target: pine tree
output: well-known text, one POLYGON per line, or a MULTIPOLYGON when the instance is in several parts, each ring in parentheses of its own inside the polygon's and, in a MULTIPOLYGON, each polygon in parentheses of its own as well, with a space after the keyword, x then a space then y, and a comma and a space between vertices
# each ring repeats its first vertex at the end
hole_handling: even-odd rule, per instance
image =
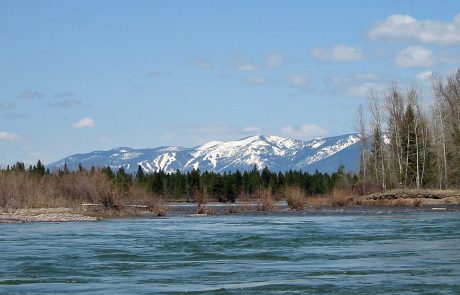
POLYGON ((369 160, 369 166, 370 166, 368 170, 372 171, 373 183, 381 185, 382 190, 385 188, 385 177, 384 172, 382 168, 382 164, 384 160, 383 157, 384 154, 383 149, 384 147, 382 133, 379 125, 375 125, 373 132, 371 148, 369 160))
POLYGON ((161 170, 157 172, 152 173, 152 181, 151 188, 152 192, 153 192, 158 195, 165 195, 163 175, 163 173, 161 170))
POLYGON ((192 196, 196 194, 200 191, 201 187, 201 182, 200 184, 201 177, 199 169, 192 169, 192 171, 188 173, 187 174, 187 178, 188 194, 192 196))
POLYGON ((263 170, 262 168, 261 177, 261 185, 265 188, 267 188, 269 185, 270 181, 270 177, 271 177, 269 169, 266 166, 263 170))
POLYGON ((403 154, 405 159, 404 164, 404 169, 403 182, 405 186, 409 186, 414 185, 416 181, 417 161, 418 146, 416 145, 415 118, 415 113, 412 105, 410 103, 406 109, 404 116, 404 125, 402 137, 403 147, 403 154))
POLYGON ((178 199, 182 197, 185 192, 186 183, 186 179, 184 175, 178 170, 177 169, 174 175, 173 173, 174 183, 174 195, 176 199, 178 199))
POLYGON ((44 176, 46 173, 46 169, 45 167, 39 159, 37 163, 34 167, 33 166, 32 172, 40 176, 44 176))
POLYGON ((136 175, 136 180, 137 182, 142 184, 143 182, 144 184, 145 178, 145 174, 142 167, 140 166, 142 165, 138 165, 138 167, 136 175))

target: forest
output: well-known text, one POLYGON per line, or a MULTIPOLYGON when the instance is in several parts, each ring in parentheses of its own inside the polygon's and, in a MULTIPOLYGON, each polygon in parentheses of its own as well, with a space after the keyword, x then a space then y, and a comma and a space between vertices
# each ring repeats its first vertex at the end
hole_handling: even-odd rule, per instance
POLYGON ((324 195, 339 187, 350 187, 357 182, 357 176, 345 172, 345 168, 341 166, 336 172, 331 174, 316 172, 312 174, 300 171, 273 172, 266 168, 259 171, 256 166, 250 171, 236 171, 221 174, 207 171, 203 172, 194 169, 185 173, 178 171, 174 173, 166 173, 162 171, 146 174, 139 165, 138 172, 134 175, 126 173, 123 168, 113 171, 110 167, 85 169, 81 165, 77 171, 69 171, 66 166, 61 170, 51 173, 39 160, 36 165, 25 167, 24 163, 19 162, 0 171, 0 207, 52 206, 53 201, 62 202, 67 206, 73 207, 85 202, 100 203, 107 207, 130 203, 143 203, 156 200, 196 202, 200 203, 208 201, 234 202, 238 199, 247 200, 255 200, 259 198, 262 191, 268 192, 275 198, 284 198, 285 192, 291 188, 296 188, 310 195, 324 195))
POLYGON ((432 98, 425 98, 418 88, 414 87, 405 91, 395 83, 389 86, 386 91, 382 93, 372 92, 369 97, 367 106, 359 106, 356 117, 356 128, 361 137, 359 185, 363 191, 384 191, 390 189, 425 189, 429 188, 446 189, 454 189, 459 187, 460 183, 460 69, 446 78, 433 76, 432 81, 432 98))

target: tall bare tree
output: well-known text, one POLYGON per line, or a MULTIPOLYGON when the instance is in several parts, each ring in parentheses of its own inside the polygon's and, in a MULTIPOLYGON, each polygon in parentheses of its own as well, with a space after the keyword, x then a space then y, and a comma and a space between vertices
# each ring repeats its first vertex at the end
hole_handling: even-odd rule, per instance
POLYGON ((380 103, 379 98, 376 92, 371 92, 371 93, 368 99, 368 104, 370 115, 370 128, 372 131, 373 136, 372 149, 372 160, 374 176, 377 183, 379 183, 382 190, 385 190, 386 188, 384 153, 384 136, 382 130, 382 108, 380 103))
POLYGON ((443 159, 445 164, 444 168, 446 169, 445 174, 448 184, 446 185, 454 185, 456 186, 460 184, 460 68, 455 73, 445 79, 437 79, 434 83, 434 91, 439 117, 440 125, 443 129, 445 154, 443 159))
POLYGON ((393 163, 389 163, 392 167, 397 166, 396 180, 392 181, 400 187, 402 186, 403 168, 403 154, 401 133, 403 129, 404 113, 404 96, 399 89, 397 84, 393 83, 389 88, 385 100, 386 122, 388 135, 390 142, 390 151, 391 151, 393 163))
POLYGON ((362 105, 360 105, 356 113, 355 120, 355 130, 358 132, 360 140, 360 166, 359 175, 361 182, 361 193, 364 193, 365 186, 367 182, 367 177, 368 177, 367 173, 368 151, 368 137, 366 125, 366 120, 364 111, 362 105))

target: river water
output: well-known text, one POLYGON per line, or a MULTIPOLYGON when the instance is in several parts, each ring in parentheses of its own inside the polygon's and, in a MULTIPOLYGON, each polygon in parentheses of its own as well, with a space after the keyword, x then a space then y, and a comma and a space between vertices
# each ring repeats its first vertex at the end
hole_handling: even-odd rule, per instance
POLYGON ((166 293, 251 294, 324 294, 351 293, 460 294, 460 212, 417 212, 412 213, 362 214, 286 215, 239 215, 208 217, 190 217, 184 216, 150 219, 117 219, 98 222, 8 224, 0 224, 0 294, 33 293, 141 294, 166 293))

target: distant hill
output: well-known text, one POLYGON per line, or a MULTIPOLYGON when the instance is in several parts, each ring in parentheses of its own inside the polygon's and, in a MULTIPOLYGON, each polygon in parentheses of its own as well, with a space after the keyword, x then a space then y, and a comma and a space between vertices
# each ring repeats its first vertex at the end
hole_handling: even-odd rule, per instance
POLYGON ((88 169, 92 167, 105 167, 109 166, 115 169, 122 167, 128 172, 135 173, 140 165, 146 173, 162 170, 166 172, 173 172, 177 170, 184 172, 196 169, 219 172, 232 171, 238 170, 243 171, 252 169, 255 165, 260 169, 267 167, 273 171, 301 170, 311 172, 317 171, 330 173, 336 171, 340 165, 344 165, 347 171, 357 171, 359 166, 359 136, 355 133, 346 135, 314 139, 310 141, 305 141, 275 136, 266 136, 262 135, 247 137, 239 140, 226 142, 212 141, 200 146, 192 148, 187 148, 175 146, 164 146, 156 148, 136 149, 125 147, 116 148, 108 151, 96 151, 84 154, 75 154, 46 166, 51 170, 63 169, 66 163, 69 170, 76 170, 79 164, 88 169))

